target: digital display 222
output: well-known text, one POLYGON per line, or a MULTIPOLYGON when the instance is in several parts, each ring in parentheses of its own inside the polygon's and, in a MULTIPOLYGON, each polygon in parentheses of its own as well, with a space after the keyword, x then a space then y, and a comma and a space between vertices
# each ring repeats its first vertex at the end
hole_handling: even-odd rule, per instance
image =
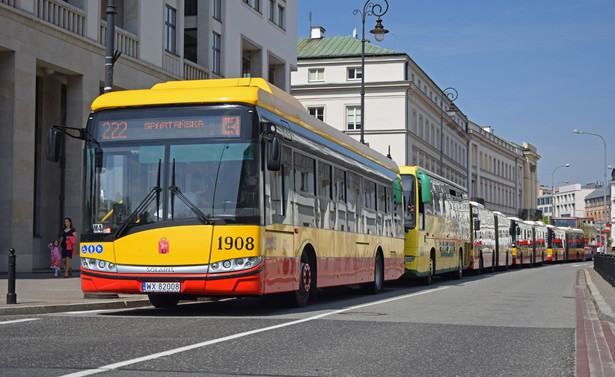
POLYGON ((239 137, 241 133, 241 129, 240 116, 217 115, 215 116, 170 118, 113 120, 106 120, 98 122, 98 140, 107 141, 148 140, 156 139, 197 138, 239 137))

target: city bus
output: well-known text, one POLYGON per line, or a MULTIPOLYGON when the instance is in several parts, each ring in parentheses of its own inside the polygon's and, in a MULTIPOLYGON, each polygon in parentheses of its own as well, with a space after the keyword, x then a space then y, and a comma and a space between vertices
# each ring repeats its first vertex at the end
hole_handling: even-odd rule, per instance
POLYGON ((532 244, 534 257, 533 264, 538 264, 543 265, 547 257, 548 249, 547 245, 548 229, 546 224, 541 221, 532 221, 533 225, 533 240, 532 244))
POLYGON ((405 262, 405 277, 414 278, 421 278, 427 284, 431 284, 434 276, 451 272, 455 278, 462 278, 463 270, 469 267, 471 255, 470 214, 469 203, 466 190, 462 187, 421 167, 415 166, 401 166, 400 171, 406 207, 404 223, 405 233, 405 244, 404 248, 405 262))
MULTIPOLYGON (((181 300, 207 296, 259 296, 273 294, 293 305, 303 306, 314 299, 317 288, 344 285, 360 286, 373 293, 381 292, 384 281, 398 279, 404 272, 402 194, 398 168, 393 161, 309 115, 296 99, 260 78, 165 82, 155 85, 151 89, 119 91, 104 94, 94 100, 85 131, 84 211, 81 238, 81 288, 86 293, 147 294, 154 307, 174 307, 181 300)), ((48 133, 48 145, 56 146, 57 131, 48 133)))
POLYGON ((470 200, 470 218, 472 219, 470 223, 472 240, 472 251, 470 261, 469 270, 479 274, 486 270, 493 272, 497 263, 496 258, 496 231, 495 216, 493 212, 485 208, 482 204, 470 200))
POLYGON ((512 249, 513 245, 511 231, 511 219, 499 211, 494 211, 495 224, 495 228, 497 232, 496 243, 496 258, 495 256, 496 264, 496 268, 507 270, 512 263, 513 254, 512 253, 512 249))
POLYGON ((534 224, 531 222, 522 220, 515 217, 510 217, 511 223, 511 232, 513 245, 512 250, 513 259, 512 264, 519 268, 523 267, 523 265, 533 266, 534 262, 534 252, 535 250, 533 245, 534 241, 534 224))
POLYGON ((576 228, 567 228, 566 231, 567 247, 566 256, 566 260, 571 261, 580 261, 586 259, 585 252, 585 235, 583 230, 576 228))
POLYGON ((546 261, 551 262, 563 262, 566 258, 566 228, 554 226, 555 225, 547 225, 548 230, 547 241, 547 257, 546 261))

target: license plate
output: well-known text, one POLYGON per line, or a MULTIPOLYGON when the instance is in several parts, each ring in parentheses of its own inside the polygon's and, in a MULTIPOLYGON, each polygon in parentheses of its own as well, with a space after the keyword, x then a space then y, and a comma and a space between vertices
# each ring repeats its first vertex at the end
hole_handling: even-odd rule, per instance
POLYGON ((168 293, 170 292, 177 293, 181 292, 181 282, 142 282, 142 292, 151 292, 168 293))

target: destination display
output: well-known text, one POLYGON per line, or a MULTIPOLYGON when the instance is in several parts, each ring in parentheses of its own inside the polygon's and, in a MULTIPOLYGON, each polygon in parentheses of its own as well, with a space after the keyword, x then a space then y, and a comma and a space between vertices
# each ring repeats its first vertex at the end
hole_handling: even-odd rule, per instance
POLYGON ((225 115, 206 115, 208 116, 178 117, 170 117, 127 119, 103 120, 98 122, 97 137, 100 142, 109 141, 147 140, 158 139, 197 138, 241 137, 241 117, 225 115))

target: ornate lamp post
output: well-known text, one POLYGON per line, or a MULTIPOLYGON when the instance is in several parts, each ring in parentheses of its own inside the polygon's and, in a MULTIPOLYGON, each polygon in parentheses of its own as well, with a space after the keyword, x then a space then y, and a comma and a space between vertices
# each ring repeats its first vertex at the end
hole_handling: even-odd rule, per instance
MULTIPOLYGON (((443 107, 442 109, 443 104, 441 102, 440 107, 440 111, 441 115, 440 120, 440 160, 439 175, 443 177, 443 147, 444 149, 443 142, 444 138, 443 137, 443 107)), ((443 92, 450 101, 452 102, 457 99, 458 93, 456 89, 452 87, 448 87, 443 90, 443 92)), ((454 110, 454 106, 450 106, 452 107, 448 110, 454 110)))
POLYGON ((375 35, 376 41, 380 42, 384 40, 384 35, 389 32, 383 27, 381 18, 388 10, 388 1, 384 0, 384 10, 382 5, 372 2, 369 0, 364 4, 363 10, 357 9, 353 10, 353 15, 361 14, 362 20, 362 37, 361 41, 362 45, 362 52, 361 56, 362 60, 361 65, 361 104, 360 108, 361 114, 361 119, 360 142, 364 145, 364 130, 365 126, 364 119, 364 104, 365 86, 364 82, 365 72, 365 24, 365 20, 366 16, 373 15, 377 17, 376 26, 369 32, 375 35))
MULTIPOLYGON (((607 177, 607 148, 605 139, 601 135, 594 133, 578 130, 574 129, 572 133, 581 134, 586 134, 596 136, 602 139, 604 146, 604 188, 603 186, 604 192, 604 224, 601 230, 605 228, 607 224, 607 182, 608 184, 607 177)), ((606 252, 606 242, 602 242, 604 252, 606 252)))
POLYGON ((554 176, 555 172, 558 168, 565 167, 570 167, 570 165, 571 164, 567 163, 566 164, 555 167, 552 174, 552 187, 551 200, 552 204, 551 219, 548 220, 550 220, 549 223, 552 223, 552 218, 555 217, 555 212, 554 193, 554 176))

